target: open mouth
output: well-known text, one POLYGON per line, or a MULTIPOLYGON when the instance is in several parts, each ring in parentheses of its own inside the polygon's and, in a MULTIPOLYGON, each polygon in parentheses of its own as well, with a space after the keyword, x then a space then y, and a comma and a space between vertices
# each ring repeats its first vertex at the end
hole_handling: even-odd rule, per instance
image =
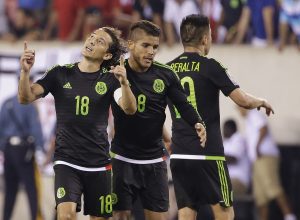
POLYGON ((90 52, 92 51, 92 48, 91 48, 87 46, 86 45, 86 50, 90 52))

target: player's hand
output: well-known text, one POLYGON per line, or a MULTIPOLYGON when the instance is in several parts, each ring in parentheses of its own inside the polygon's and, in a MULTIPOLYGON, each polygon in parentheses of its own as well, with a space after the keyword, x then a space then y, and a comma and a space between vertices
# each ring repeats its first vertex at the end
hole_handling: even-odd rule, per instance
POLYGON ((128 85, 127 75, 125 65, 124 67, 124 63, 125 59, 123 55, 120 58, 120 64, 116 66, 111 66, 111 68, 109 72, 113 73, 115 76, 119 81, 121 85, 128 85))
POLYGON ((205 146, 206 140, 207 137, 206 136, 206 130, 203 124, 199 123, 196 123, 195 126, 196 131, 200 139, 201 145, 204 149, 205 146))
POLYGON ((265 111, 268 116, 270 116, 272 112, 273 115, 274 113, 274 111, 271 105, 265 100, 264 99, 262 105, 257 108, 259 111, 261 107, 262 108, 265 108, 265 111))
POLYGON ((32 50, 28 49, 26 40, 25 42, 24 40, 24 50, 22 55, 21 56, 20 61, 21 69, 27 73, 29 73, 29 72, 33 65, 35 61, 35 50, 32 50))

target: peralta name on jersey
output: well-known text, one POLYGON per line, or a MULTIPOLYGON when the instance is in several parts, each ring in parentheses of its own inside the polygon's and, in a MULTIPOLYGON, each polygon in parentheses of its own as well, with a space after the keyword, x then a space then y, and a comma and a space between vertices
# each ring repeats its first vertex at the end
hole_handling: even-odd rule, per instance
POLYGON ((200 69, 200 62, 196 62, 192 61, 194 62, 187 62, 181 63, 183 62, 177 63, 173 63, 172 62, 171 67, 175 72, 179 73, 177 72, 191 72, 189 71, 198 72, 200 69))

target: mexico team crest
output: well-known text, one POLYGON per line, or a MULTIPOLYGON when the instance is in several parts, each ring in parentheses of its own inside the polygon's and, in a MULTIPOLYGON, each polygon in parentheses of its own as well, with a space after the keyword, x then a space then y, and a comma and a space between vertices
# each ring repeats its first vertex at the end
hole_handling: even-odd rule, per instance
POLYGON ((158 93, 162 93, 164 91, 165 85, 163 81, 164 80, 158 79, 157 78, 154 82, 153 87, 154 91, 158 93))
POLYGON ((107 88, 106 83, 102 82, 97 82, 97 83, 95 87, 96 92, 101 95, 105 94, 107 92, 107 88))
POLYGON ((118 200, 118 198, 116 194, 114 193, 111 194, 112 198, 112 203, 113 205, 117 204, 118 200))
POLYGON ((57 190, 57 198, 60 199, 64 197, 66 193, 64 188, 63 187, 59 187, 57 190))

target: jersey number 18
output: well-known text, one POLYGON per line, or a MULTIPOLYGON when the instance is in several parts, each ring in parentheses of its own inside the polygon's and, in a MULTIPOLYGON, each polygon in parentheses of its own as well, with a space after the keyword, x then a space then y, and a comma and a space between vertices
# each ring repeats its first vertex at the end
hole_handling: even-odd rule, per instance
POLYGON ((76 103, 76 115, 81 115, 86 116, 88 114, 89 110, 89 97, 85 96, 77 96, 75 97, 76 103))

